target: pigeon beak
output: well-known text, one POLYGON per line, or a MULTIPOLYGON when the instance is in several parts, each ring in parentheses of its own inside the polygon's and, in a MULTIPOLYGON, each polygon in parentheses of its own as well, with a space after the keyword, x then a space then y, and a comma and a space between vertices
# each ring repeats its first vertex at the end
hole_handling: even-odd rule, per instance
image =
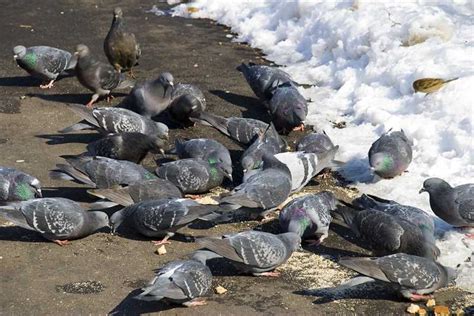
POLYGON ((249 169, 243 169, 243 173, 246 173, 248 170, 249 169))
POLYGON ((18 55, 16 54, 14 55, 13 56, 13 57, 15 61, 18 57, 18 55))
POLYGON ((169 84, 173 89, 174 87, 174 83, 173 82, 169 82, 169 84))
POLYGON ((421 188, 419 191, 419 195, 420 194, 424 192, 426 192, 425 188, 421 188))
POLYGON ((35 190, 36 192, 37 197, 42 198, 42 196, 43 198, 41 189, 37 189, 35 190))
POLYGON ((233 181, 233 179, 232 174, 228 173, 225 173, 225 177, 231 181, 232 183, 233 181))
POLYGON ((160 148, 159 151, 161 154, 162 155, 163 155, 164 157, 165 153, 164 149, 160 148))

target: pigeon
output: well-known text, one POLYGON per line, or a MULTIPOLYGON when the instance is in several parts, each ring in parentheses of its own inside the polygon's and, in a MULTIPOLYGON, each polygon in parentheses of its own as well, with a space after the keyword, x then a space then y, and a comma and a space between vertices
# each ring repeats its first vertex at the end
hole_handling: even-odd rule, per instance
POLYGON ((229 178, 232 182, 232 175, 225 171, 225 166, 215 158, 212 163, 201 159, 190 158, 164 163, 155 170, 159 178, 168 180, 177 186, 184 194, 198 194, 210 192, 209 190, 218 186, 223 182, 224 177, 229 178))
POLYGON ((166 72, 160 74, 158 78, 153 80, 149 80, 139 84, 135 85, 130 94, 116 107, 124 108, 142 115, 147 118, 155 117, 167 109, 172 100, 172 95, 174 84, 174 78, 170 73, 166 72))
POLYGON ((112 98, 111 93, 112 89, 121 89, 133 85, 132 81, 127 80, 109 64, 98 61, 92 56, 88 47, 82 44, 76 46, 76 55, 78 59, 77 64, 75 68, 77 77, 80 83, 85 87, 94 92, 91 100, 85 105, 90 108, 101 96, 107 96, 108 99, 112 98))
POLYGON ((268 103, 269 110, 272 117, 272 121, 279 132, 287 133, 293 130, 304 130, 304 122, 309 109, 306 100, 292 84, 285 84, 277 87, 273 92, 273 96, 268 103))
POLYGON ((166 145, 162 139, 135 132, 124 132, 126 133, 114 134, 110 134, 101 139, 98 140, 87 145, 88 155, 106 157, 119 160, 127 160, 139 164, 145 157, 149 151, 155 154, 159 153, 164 154, 163 147, 166 145))
MULTIPOLYGON (((212 126, 232 139, 244 145, 250 145, 258 135, 262 134, 268 127, 268 123, 256 119, 235 117, 226 118, 206 112, 202 112, 198 114, 197 118, 190 118, 194 121, 212 126)), ((283 139, 279 135, 275 135, 276 138, 278 136, 282 150, 287 146, 283 139)))
POLYGON ((198 258, 204 258, 207 260, 215 258, 225 258, 231 260, 237 269, 246 273, 250 273, 256 276, 279 276, 279 272, 271 271, 283 264, 290 258, 294 251, 300 247, 301 239, 296 233, 290 232, 277 235, 265 232, 257 231, 245 231, 238 233, 225 235, 221 237, 213 237, 197 238, 196 241, 199 246, 207 250, 198 250, 193 257, 198 258))
POLYGON ((205 160, 211 163, 215 163, 215 158, 217 158, 217 162, 222 163, 224 169, 228 174, 232 174, 232 162, 229 150, 225 146, 218 142, 212 139, 202 138, 195 139, 187 140, 175 139, 175 147, 172 151, 168 152, 172 154, 177 154, 180 159, 191 158, 197 158, 205 160))
POLYGON ((152 241, 156 245, 169 244, 168 239, 173 236, 177 230, 189 224, 202 216, 212 213, 218 206, 212 205, 202 205, 190 199, 173 198, 171 199, 149 200, 133 204, 119 211, 114 213, 110 219, 114 233, 120 225, 125 221, 131 223, 134 229, 144 236, 151 237, 164 237, 161 241, 152 241))
POLYGON ((142 166, 129 161, 121 160, 116 160, 104 157, 98 157, 81 156, 77 157, 66 158, 67 164, 56 164, 57 169, 50 172, 51 179, 71 180, 75 180, 79 182, 90 186, 94 188, 110 188, 117 185, 128 185, 142 180, 153 179, 157 177, 148 171, 142 166))
POLYGON ((138 300, 151 301, 168 300, 183 305, 187 307, 204 305, 207 303, 201 297, 208 293, 212 285, 212 275, 210 269, 203 263, 196 260, 176 260, 166 264, 155 272, 155 277, 147 286, 142 289, 143 292, 134 297, 138 300))
POLYGON ((36 46, 25 48, 27 47, 19 45, 14 47, 13 50, 14 58, 18 65, 32 76, 48 82, 49 83, 40 85, 40 89, 49 89, 53 87, 53 83, 62 72, 69 70, 74 69, 78 60, 68 52, 57 48, 46 46, 36 46))
POLYGON ((452 187, 445 181, 439 178, 429 178, 423 182, 423 187, 420 192, 429 192, 429 199, 431 208, 434 213, 443 220, 453 226, 458 227, 474 227, 474 183, 460 185, 456 187, 452 187))
POLYGON ((376 196, 363 194, 363 195, 353 200, 352 205, 361 209, 369 209, 381 211, 401 219, 408 221, 417 226, 418 226, 427 240, 434 243, 434 235, 435 229, 433 217, 426 212, 413 206, 403 205, 391 200, 386 200, 376 196))
POLYGON ((261 101, 267 101, 272 98, 274 89, 278 86, 285 83, 293 83, 293 82, 289 74, 288 74, 282 70, 275 67, 271 67, 264 65, 257 65, 253 63, 246 64, 242 63, 242 64, 236 68, 243 74, 248 83, 255 94, 261 101))
POLYGON ((262 158, 264 154, 275 155, 281 151, 279 140, 279 136, 277 137, 273 136, 277 134, 273 124, 270 124, 265 131, 265 132, 258 136, 252 144, 246 149, 242 155, 241 159, 241 163, 244 173, 250 170, 256 169, 260 167, 262 163, 262 158))
POLYGON ((403 130, 399 131, 390 131, 384 134, 372 144, 368 153, 370 165, 374 171, 374 173, 383 178, 392 178, 403 173, 408 167, 412 160, 412 150, 410 141, 407 138, 403 130))
POLYGON ((163 139, 168 139, 168 134, 169 130, 167 126, 160 122, 156 122, 127 109, 112 107, 106 107, 91 109, 79 104, 67 104, 68 108, 72 110, 75 113, 81 116, 85 123, 77 123, 60 131, 60 132, 65 133, 83 129, 96 128, 106 133, 136 132, 163 139))
POLYGON ((398 253, 405 253, 429 258, 436 259, 440 252, 434 243, 425 239, 422 232, 418 226, 408 221, 380 211, 369 209, 359 211, 345 207, 336 209, 335 214, 342 216, 344 221, 356 235, 364 240, 368 243, 367 248, 371 248, 377 255, 384 255, 398 253))
MULTIPOLYGON (((273 156, 265 154, 263 157, 264 166, 262 171, 250 177, 244 182, 228 193, 221 196, 220 200, 220 204, 228 204, 225 210, 235 210, 243 207, 252 210, 258 211, 260 216, 265 217, 267 213, 275 209, 283 203, 288 197, 291 191, 291 175, 288 167, 273 156)), ((230 215, 227 211, 224 215, 230 215)))
MULTIPOLYGON (((148 180, 144 180, 133 183, 126 187, 115 187, 104 189, 96 189, 88 190, 88 193, 102 199, 106 199, 116 203, 114 206, 118 205, 127 206, 140 202, 152 200, 156 200, 174 198, 179 198, 184 197, 182 193, 174 184, 167 180, 159 178, 148 180)), ((91 203, 99 206, 93 208, 99 209, 102 204, 100 200, 99 202, 91 203)))
POLYGON ((400 292, 402 296, 412 301, 425 301, 434 297, 430 294, 441 288, 445 287, 455 279, 456 273, 452 268, 445 267, 432 259, 401 253, 380 257, 350 258, 340 258, 339 264, 376 280, 387 282, 396 287, 400 292))
POLYGON ((113 14, 113 19, 112 24, 104 42, 104 51, 111 65, 119 72, 122 70, 129 70, 132 77, 134 77, 132 69, 136 64, 141 55, 140 45, 138 44, 134 34, 126 31, 125 23, 123 19, 123 13, 121 8, 115 8, 113 14))
POLYGON ((43 237, 56 243, 62 246, 68 244, 69 240, 85 237, 93 233, 103 227, 109 227, 109 219, 106 213, 97 211, 84 211, 79 204, 74 201, 63 198, 42 198, 22 202, 14 206, 14 210, 5 209, 6 207, 0 208, 0 215, 19 226, 31 230, 39 232, 43 237))
POLYGON ((306 239, 311 238, 317 238, 310 241, 311 244, 318 245, 324 241, 328 236, 329 226, 332 220, 330 213, 330 211, 335 210, 336 208, 337 201, 333 193, 326 191, 314 194, 310 194, 295 198, 284 207, 280 213, 279 218, 279 222, 283 232, 292 232, 297 234, 302 238, 306 239))
POLYGON ((205 111, 206 107, 206 100, 204 95, 200 89, 196 85, 188 84, 177 84, 173 90, 172 97, 172 101, 168 108, 168 111, 172 119, 184 125, 191 125, 195 122, 190 121, 190 117, 194 117, 198 116, 198 113, 205 111))
POLYGON ((0 166, 0 202, 20 201, 24 201, 42 197, 41 186, 40 181, 36 178, 30 175, 19 170, 13 168, 9 168, 0 166))
POLYGON ((331 140, 325 132, 326 131, 320 132, 313 132, 303 137, 297 142, 296 147, 296 151, 302 151, 308 153, 313 153, 317 154, 320 159, 326 156, 326 154, 332 155, 329 159, 333 159, 339 148, 338 144, 335 146, 331 140))

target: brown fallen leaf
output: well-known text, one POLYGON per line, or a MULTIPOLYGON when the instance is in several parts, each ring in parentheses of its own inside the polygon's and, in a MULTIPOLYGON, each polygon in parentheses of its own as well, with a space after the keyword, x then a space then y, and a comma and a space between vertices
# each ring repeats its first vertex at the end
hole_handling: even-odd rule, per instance
POLYGON ((410 304, 407 309, 406 311, 411 314, 416 314, 420 309, 420 307, 418 305, 414 304, 410 304))
POLYGON ((414 88, 415 92, 430 93, 438 91, 440 89, 447 83, 458 79, 459 78, 455 78, 447 80, 436 78, 422 78, 424 79, 419 79, 413 82, 413 90, 414 88))
POLYGON ((215 293, 221 295, 227 292, 228 290, 223 287, 219 285, 220 286, 218 286, 214 289, 215 293))
POLYGON ((156 249, 155 253, 159 255, 163 255, 167 253, 167 251, 165 247, 165 245, 162 245, 156 249))
POLYGON ((421 316, 425 316, 427 315, 427 311, 425 310, 426 309, 420 308, 418 312, 418 315, 421 316))
POLYGON ((438 316, 448 316, 450 315, 450 311, 448 307, 447 306, 439 305, 437 306, 435 306, 434 311, 435 315, 438 316))
POLYGON ((426 306, 429 307, 433 307, 437 304, 436 303, 434 299, 430 299, 426 302, 426 306))
POLYGON ((187 13, 194 13, 199 11, 199 9, 195 7, 188 7, 187 11, 189 12, 187 13))

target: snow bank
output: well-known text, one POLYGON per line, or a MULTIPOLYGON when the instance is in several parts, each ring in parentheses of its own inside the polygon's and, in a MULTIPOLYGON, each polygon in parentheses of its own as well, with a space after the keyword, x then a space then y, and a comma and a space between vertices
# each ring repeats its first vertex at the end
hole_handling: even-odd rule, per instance
MULTIPOLYGON (((298 82, 315 86, 301 90, 304 96, 311 99, 307 123, 325 130, 335 143, 341 145, 337 159, 350 162, 344 170, 345 177, 356 182, 360 191, 377 195, 421 208, 431 213, 427 194, 417 194, 424 180, 433 176, 443 178, 454 186, 474 181, 474 157, 472 125, 474 114, 474 28, 473 9, 469 1, 443 2, 419 2, 378 4, 367 1, 322 2, 316 1, 245 1, 199 0, 175 7, 173 14, 195 18, 209 18, 229 26, 237 35, 234 40, 248 43, 263 50, 268 59, 282 66, 298 82), (414 144, 414 157, 407 173, 390 180, 382 180, 375 183, 368 167, 367 153, 372 143, 384 132, 390 129, 402 128, 414 144), (415 79, 430 77, 449 79, 459 77, 431 95, 413 92, 412 84, 415 79), (343 129, 333 128, 333 122, 345 121, 348 126, 343 129)), ((474 290, 474 269, 463 262, 472 255, 473 245, 467 245, 461 241, 463 235, 454 231, 440 220, 438 224, 439 246, 442 252, 440 261, 451 266, 462 264, 462 282, 465 289, 474 290)))

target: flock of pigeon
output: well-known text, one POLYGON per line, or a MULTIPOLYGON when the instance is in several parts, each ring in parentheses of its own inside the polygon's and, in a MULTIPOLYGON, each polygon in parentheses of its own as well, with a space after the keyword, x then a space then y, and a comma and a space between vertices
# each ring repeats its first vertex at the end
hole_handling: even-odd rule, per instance
MULTIPOLYGON (((303 240, 318 245, 327 237, 330 223, 334 220, 347 225, 379 257, 343 258, 338 263, 374 280, 385 281, 397 287, 404 297, 414 301, 425 300, 436 290, 447 285, 456 273, 435 260, 441 253, 435 244, 433 217, 420 209, 365 194, 348 204, 337 199, 328 191, 300 196, 284 205, 290 195, 301 190, 312 178, 326 168, 339 168, 343 163, 333 160, 338 149, 324 132, 312 132, 298 141, 295 152, 287 152, 288 146, 280 134, 302 129, 307 112, 307 103, 288 74, 279 69, 263 65, 243 64, 238 67, 254 92, 271 114, 272 120, 270 124, 255 119, 236 117, 226 118, 207 112, 205 97, 196 85, 188 84, 174 84, 171 73, 161 73, 157 79, 134 85, 129 95, 116 107, 91 107, 101 97, 111 97, 111 90, 133 85, 133 80, 126 79, 122 71, 129 71, 131 78, 141 52, 134 35, 126 31, 121 9, 116 8, 110 30, 104 42, 104 49, 110 65, 96 60, 86 45, 78 45, 75 55, 59 49, 43 46, 28 47, 16 46, 13 54, 19 66, 32 75, 47 81, 41 88, 51 88, 60 73, 73 70, 80 82, 94 93, 88 105, 68 104, 70 109, 81 116, 82 121, 61 131, 66 132, 94 128, 105 134, 103 138, 87 145, 87 153, 74 157, 68 157, 51 172, 51 178, 75 180, 90 187, 89 193, 100 198, 87 212, 77 202, 63 198, 42 198, 40 180, 17 169, 0 167, 0 200, 4 202, 0 215, 20 226, 37 232, 60 245, 65 245, 70 240, 85 237, 104 227, 110 227, 114 233, 124 222, 141 234, 153 239, 164 237, 156 245, 168 243, 177 230, 197 220, 218 223, 266 216, 272 211, 280 208, 281 233, 277 235, 253 230, 216 237, 195 238, 201 248, 190 255, 190 259, 173 261, 160 268, 151 282, 137 298, 145 300, 168 300, 189 306, 205 304, 202 298, 211 287, 212 273, 205 263, 215 258, 227 258, 240 270, 258 276, 279 276, 274 269, 287 261, 303 240), (211 126, 247 148, 239 161, 244 172, 243 182, 218 198, 218 205, 200 204, 192 198, 222 184, 224 180, 233 181, 233 162, 227 148, 215 140, 203 138, 176 141, 175 147, 165 154, 178 156, 177 160, 158 164, 155 175, 139 164, 149 152, 163 155, 169 128, 163 123, 151 119, 166 111, 170 118, 184 126, 197 123, 211 126), (106 213, 98 210, 119 205, 124 207, 109 218, 106 213)), ((443 220, 456 227, 474 227, 474 183, 453 187, 437 177, 425 180, 421 190, 429 193, 431 209, 443 220)), ((387 178, 399 176, 406 170, 412 159, 412 146, 403 131, 389 131, 374 142, 368 154, 370 165, 377 176, 387 178)))

